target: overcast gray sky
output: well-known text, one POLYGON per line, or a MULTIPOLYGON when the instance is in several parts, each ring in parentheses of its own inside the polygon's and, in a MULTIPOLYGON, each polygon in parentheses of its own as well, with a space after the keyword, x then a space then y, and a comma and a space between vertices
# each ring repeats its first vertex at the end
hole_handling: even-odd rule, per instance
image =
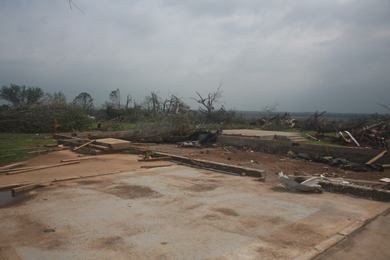
POLYGON ((123 0, 73 0, 84 13, 75 8, 71 10, 66 0, 0 0, 0 85, 14 84, 40 87, 50 93, 62 91, 70 103, 81 91, 90 93, 98 106, 108 99, 109 93, 117 88, 121 90, 123 102, 126 95, 130 94, 139 102, 153 90, 165 99, 170 94, 176 94, 195 109, 197 104, 188 97, 196 97, 196 90, 203 95, 216 90, 221 82, 226 107, 241 110, 259 110, 277 100, 279 111, 306 111, 325 110, 329 112, 383 113, 387 111, 376 103, 390 104, 390 0, 297 0, 293 1, 277 0, 191 0, 145 0, 141 1, 123 0))

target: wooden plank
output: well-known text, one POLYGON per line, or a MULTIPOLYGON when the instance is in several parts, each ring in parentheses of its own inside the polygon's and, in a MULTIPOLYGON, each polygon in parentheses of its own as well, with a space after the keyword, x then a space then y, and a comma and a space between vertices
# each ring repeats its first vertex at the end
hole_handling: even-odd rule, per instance
POLYGON ((28 154, 39 153, 48 151, 46 150, 37 150, 39 151, 33 151, 27 152, 28 154))
POLYGON ((175 164, 172 164, 168 165, 162 165, 148 166, 141 166, 141 168, 150 169, 150 168, 165 167, 172 166, 175 164))
POLYGON ((35 188, 38 187, 45 187, 50 185, 51 184, 50 180, 49 182, 43 182, 27 185, 15 188, 12 189, 12 193, 18 193, 24 191, 30 190, 35 188))
POLYGON ((328 156, 332 156, 329 150, 328 146, 324 146, 325 148, 325 150, 328 156))
POLYGON ((315 140, 318 141, 318 139, 308 134, 306 134, 306 135, 315 140))
POLYGON ((96 159, 98 157, 94 157, 88 156, 90 157, 85 157, 70 159, 64 159, 60 161, 62 162, 76 162, 82 160, 96 159))
POLYGON ((7 172, 17 171, 22 170, 36 168, 36 166, 34 167, 27 167, 15 169, 8 169, 0 170, 0 173, 7 172))
POLYGON ((142 158, 137 161, 147 161, 145 162, 152 161, 157 161, 166 160, 170 160, 171 158, 169 155, 168 157, 164 157, 148 158, 149 159, 142 158))
POLYGON ((384 151, 376 156, 372 159, 365 164, 368 165, 369 165, 376 161, 384 155, 387 151, 388 150, 384 150, 384 151))
POLYGON ((11 175, 25 172, 37 170, 56 167, 67 165, 79 163, 80 162, 76 161, 74 162, 70 162, 66 163, 58 164, 43 166, 33 167, 30 169, 21 170, 17 171, 7 172, 7 175, 11 175))
POLYGON ((24 166, 27 162, 28 164, 28 161, 24 161, 24 162, 15 163, 10 165, 5 166, 0 168, 0 170, 15 168, 20 166, 24 166))
POLYGON ((80 146, 75 148, 73 151, 75 151, 90 144, 95 142, 95 140, 93 140, 91 141, 86 143, 80 146))
POLYGON ((70 135, 62 134, 54 133, 53 136, 54 139, 75 139, 78 137, 74 137, 70 135))
MULTIPOLYGON (((61 178, 55 178, 46 180, 46 181, 55 182, 71 180, 79 179, 96 177, 100 176, 116 174, 123 172, 121 171, 114 171, 116 172, 112 172, 95 174, 80 176, 76 176, 61 178)), ((18 183, 14 183, 2 185, 0 185, 0 189, 4 189, 16 187, 33 184, 40 183, 41 181, 37 182, 30 182, 18 183)))
POLYGON ((7 155, 1 155, 0 158, 10 157, 15 156, 17 155, 15 154, 9 154, 7 155))
POLYGON ((390 168, 390 164, 385 164, 381 166, 384 168, 390 168))

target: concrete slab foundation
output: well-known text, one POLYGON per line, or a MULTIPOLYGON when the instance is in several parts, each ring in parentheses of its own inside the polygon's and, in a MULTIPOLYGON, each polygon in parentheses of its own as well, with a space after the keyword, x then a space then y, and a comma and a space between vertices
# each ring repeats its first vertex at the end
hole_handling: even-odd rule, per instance
POLYGON ((319 194, 290 192, 280 185, 273 185, 255 182, 250 178, 239 177, 181 166, 172 166, 168 168, 158 168, 147 170, 140 169, 107 176, 57 183, 53 186, 37 189, 25 194, 22 200, 7 203, 0 208, 0 225, 1 235, 22 259, 294 259, 359 220, 367 218, 388 208, 388 204, 329 193, 319 194))
POLYGON ((247 129, 232 129, 230 130, 223 130, 223 135, 229 135, 233 136, 235 135, 250 136, 254 137, 255 136, 262 140, 276 140, 282 141, 303 142, 307 142, 307 139, 301 137, 301 134, 294 132, 272 131, 259 130, 247 129))

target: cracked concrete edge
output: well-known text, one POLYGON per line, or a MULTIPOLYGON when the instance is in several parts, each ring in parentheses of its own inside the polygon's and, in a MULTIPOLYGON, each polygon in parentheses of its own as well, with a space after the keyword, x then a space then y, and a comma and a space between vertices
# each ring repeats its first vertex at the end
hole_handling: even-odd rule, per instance
POLYGON ((353 223, 341 231, 330 237, 298 257, 294 258, 294 260, 312 260, 314 259, 334 246, 356 232, 364 226, 367 220, 374 219, 379 215, 387 214, 390 210, 390 206, 384 210, 377 210, 377 212, 369 217, 364 219, 364 218, 353 223))

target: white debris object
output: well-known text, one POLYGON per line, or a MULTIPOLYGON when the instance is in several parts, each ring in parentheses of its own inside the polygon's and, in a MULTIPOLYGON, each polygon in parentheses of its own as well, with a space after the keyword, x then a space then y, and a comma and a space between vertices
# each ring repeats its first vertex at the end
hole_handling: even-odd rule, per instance
POLYGON ((291 179, 287 176, 282 173, 284 172, 282 172, 278 173, 279 177, 278 177, 282 184, 284 186, 288 189, 294 191, 323 191, 322 187, 318 184, 319 177, 314 177, 304 181, 301 183, 299 183, 291 179))

